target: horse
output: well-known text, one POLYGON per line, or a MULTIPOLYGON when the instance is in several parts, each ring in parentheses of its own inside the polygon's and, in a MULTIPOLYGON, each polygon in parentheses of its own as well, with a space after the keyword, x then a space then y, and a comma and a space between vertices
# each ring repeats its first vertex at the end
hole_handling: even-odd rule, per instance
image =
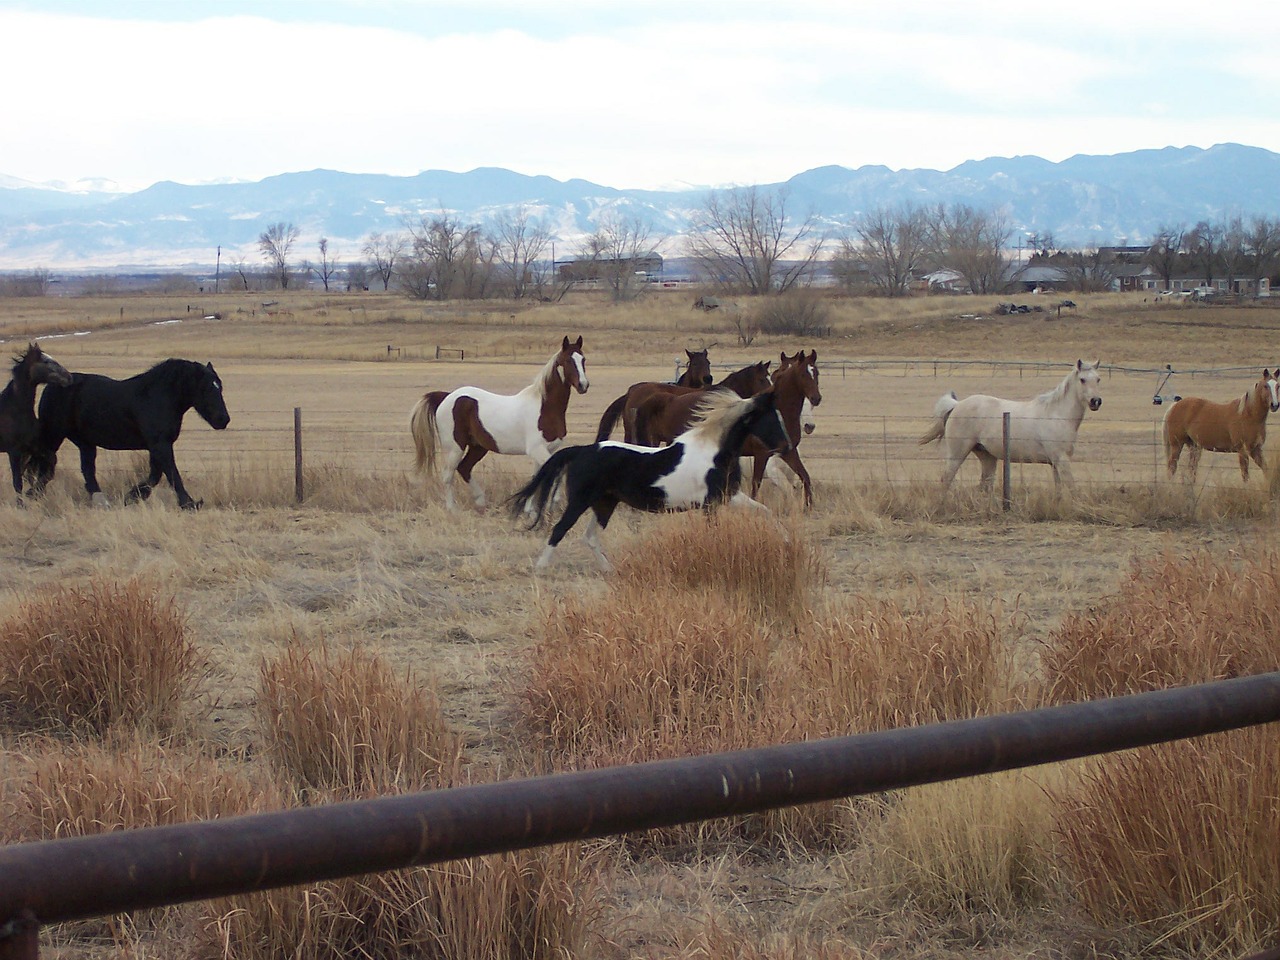
MULTIPOLYGON (((644 446, 658 446, 671 442, 690 425, 696 408, 703 398, 703 391, 673 387, 662 390, 652 390, 643 395, 633 407, 626 411, 625 430, 625 441, 644 446)), ((731 393, 743 399, 751 397, 769 388, 772 383, 770 376, 771 361, 763 361, 741 368, 726 376, 714 389, 731 393)))
POLYGON ((453 488, 455 471, 471 492, 477 509, 486 506, 485 492, 473 479, 473 467, 490 452, 507 455, 527 455, 540 467, 567 437, 566 412, 572 389, 584 395, 589 387, 581 335, 572 344, 566 335, 558 352, 551 357, 528 386, 515 395, 500 395, 467 385, 451 391, 428 391, 411 410, 409 425, 416 452, 415 468, 419 474, 436 468, 438 451, 444 454, 440 475, 445 488, 447 509, 456 509, 453 488))
MULTIPOLYGON (((807 354, 801 350, 793 358, 781 353, 779 366, 773 375, 773 388, 777 398, 777 406, 787 428, 791 444, 779 457, 801 480, 806 509, 812 506, 812 490, 811 479, 798 454, 798 446, 803 437, 802 412, 806 402, 813 408, 821 403, 816 349, 807 354)), ((752 476, 752 496, 757 496, 772 452, 749 440, 744 446, 744 455, 754 458, 752 476)))
MULTIPOLYGON (((609 438, 619 419, 624 419, 624 431, 631 420, 631 414, 637 403, 654 392, 670 392, 671 387, 680 387, 682 392, 689 389, 703 389, 712 385, 713 379, 707 349, 693 353, 686 349, 687 361, 686 368, 674 384, 649 381, 633 383, 625 393, 610 403, 604 411, 597 431, 596 442, 602 442, 609 438)), ((635 442, 629 430, 625 434, 627 442, 635 442)))
POLYGON ((205 364, 171 357, 132 377, 121 381, 95 374, 73 373, 67 386, 46 385, 38 407, 39 431, 36 451, 32 458, 35 476, 32 492, 41 493, 54 473, 58 448, 68 438, 79 448, 82 475, 93 505, 110 505, 95 479, 97 449, 149 451, 150 473, 127 492, 126 502, 147 499, 162 476, 168 480, 182 509, 199 509, 204 501, 192 499, 185 487, 175 463, 173 447, 179 436, 185 412, 193 408, 215 430, 224 430, 230 421, 223 394, 223 383, 211 363, 205 364))
POLYGON ((649 512, 706 508, 724 502, 766 509, 740 492, 739 450, 749 435, 773 450, 785 450, 790 443, 770 390, 745 400, 728 391, 714 390, 700 397, 697 421, 668 447, 652 448, 610 441, 563 448, 552 455, 509 501, 512 515, 532 514, 531 528, 541 524, 553 492, 562 482, 568 502, 538 560, 537 570, 547 567, 557 546, 586 510, 592 511, 584 537, 605 572, 612 569, 600 546, 599 535, 620 503, 649 512))
MULTIPOLYGON (((786 490, 794 490, 801 482, 799 476, 782 462, 779 457, 771 457, 766 461, 763 482, 772 482, 780 488, 786 490)), ((814 433, 816 426, 816 421, 810 401, 806 397, 802 404, 800 414, 800 422, 803 436, 808 436, 814 433)))
POLYGON ((1185 397, 1174 403, 1165 415, 1163 426, 1164 445, 1170 477, 1175 475, 1183 446, 1189 447, 1188 474, 1193 483, 1202 451, 1237 453, 1243 481, 1248 482, 1250 457, 1266 475, 1266 464, 1262 453, 1267 415, 1280 409, 1280 367, 1273 371, 1263 369, 1262 376, 1240 400, 1218 403, 1196 397, 1185 397))
POLYGON ((921 445, 942 439, 946 459, 942 476, 943 493, 947 491, 959 468, 970 453, 976 454, 981 464, 981 488, 991 489, 997 463, 1003 456, 1003 413, 1010 413, 1009 454, 1011 462, 1050 464, 1057 487, 1072 482, 1070 463, 1078 430, 1086 410, 1097 411, 1103 403, 1098 389, 1100 360, 1088 365, 1077 359, 1076 365, 1055 388, 1028 401, 1009 400, 983 395, 972 395, 960 401, 953 391, 941 396, 935 405, 931 428, 918 440, 921 445))
POLYGON ((34 450, 38 435, 38 423, 35 410, 36 387, 43 384, 66 386, 71 383, 71 374, 33 341, 22 354, 14 356, 10 382, 0 394, 0 449, 8 453, 17 504, 22 505, 23 479, 26 463, 34 450))

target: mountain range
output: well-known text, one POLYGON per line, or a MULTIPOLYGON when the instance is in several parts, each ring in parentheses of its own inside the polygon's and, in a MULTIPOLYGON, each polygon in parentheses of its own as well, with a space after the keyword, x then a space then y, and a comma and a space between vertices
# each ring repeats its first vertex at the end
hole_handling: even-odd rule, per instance
MULTIPOLYGON (((0 272, 41 268, 69 271, 156 267, 205 269, 219 256, 258 263, 257 237, 271 224, 284 221, 301 230, 292 252, 297 260, 314 259, 318 238, 329 237, 329 256, 340 261, 359 259, 364 239, 374 232, 393 233, 444 210, 463 222, 485 224, 502 211, 522 206, 551 225, 561 256, 571 256, 607 210, 642 217, 662 251, 675 255, 692 216, 706 201, 709 188, 665 191, 620 189, 577 179, 564 181, 482 167, 465 173, 429 170, 410 177, 317 170, 283 174, 258 181, 189 185, 165 181, 133 193, 110 192, 100 180, 70 186, 33 184, 0 175, 0 272)), ((861 213, 885 206, 962 203, 1004 214, 1016 241, 1027 234, 1052 235, 1060 247, 1143 243, 1160 228, 1243 216, 1280 216, 1280 153, 1226 142, 1208 148, 1170 147, 1110 155, 1078 155, 1056 163, 1029 155, 968 161, 948 170, 824 166, 802 172, 781 183, 756 185, 763 190, 785 189, 789 215, 813 214, 833 232, 846 226, 861 213)))

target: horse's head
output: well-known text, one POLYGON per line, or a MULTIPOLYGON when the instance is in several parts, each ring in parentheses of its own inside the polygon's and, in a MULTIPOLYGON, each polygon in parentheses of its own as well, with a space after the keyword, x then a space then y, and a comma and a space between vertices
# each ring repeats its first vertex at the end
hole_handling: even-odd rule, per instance
POLYGON ((1268 403, 1270 412, 1280 411, 1280 366, 1274 372, 1264 368, 1262 378, 1255 386, 1255 392, 1260 392, 1264 401, 1268 403))
POLYGON ((713 383, 713 377, 708 355, 708 348, 700 351, 691 351, 685 350, 688 360, 686 370, 682 381, 685 386, 698 387, 710 387, 713 383))
POLYGON ((748 397, 756 395, 768 389, 772 384, 772 378, 770 372, 771 361, 760 361, 745 368, 739 373, 746 379, 741 388, 737 391, 740 395, 748 397))
POLYGON ((581 334, 574 342, 570 342, 566 335, 563 339, 562 346, 555 363, 562 381, 582 395, 589 389, 589 381, 585 367, 585 358, 582 352, 583 340, 581 334))
POLYGON ((819 373, 817 365, 817 354, 815 349, 806 355, 804 351, 799 351, 794 357, 788 357, 784 352, 781 356, 781 363, 774 377, 775 385, 781 380, 792 382, 807 401, 814 407, 818 406, 822 399, 819 383, 819 373))
POLYGON ((68 386, 71 382, 71 374, 57 361, 45 352, 35 343, 30 343, 24 354, 14 358, 13 374, 16 379, 21 371, 31 384, 54 384, 58 386, 68 386))
POLYGON ((197 413, 216 430, 226 429, 231 419, 225 404, 222 382, 211 363, 198 366, 198 378, 193 406, 197 413))
POLYGON ((1080 398, 1088 407, 1092 411, 1097 411, 1102 406, 1102 399, 1099 393, 1100 375, 1099 376, 1100 359, 1091 364, 1085 364, 1078 358, 1074 381, 1078 386, 1080 398))

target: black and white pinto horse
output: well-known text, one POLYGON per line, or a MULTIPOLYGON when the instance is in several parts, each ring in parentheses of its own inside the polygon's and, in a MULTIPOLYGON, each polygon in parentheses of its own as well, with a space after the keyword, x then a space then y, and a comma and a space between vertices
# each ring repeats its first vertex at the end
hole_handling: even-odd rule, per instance
POLYGON ((223 384, 212 365, 172 357, 131 378, 119 380, 95 374, 73 373, 69 386, 47 385, 39 403, 39 437, 33 461, 34 473, 33 492, 40 493, 53 476, 59 447, 68 438, 78 447, 85 486, 95 506, 110 505, 96 479, 97 448, 148 451, 150 462, 149 476, 135 484, 126 495, 126 503, 147 498, 163 476, 168 480, 182 509, 198 509, 204 501, 194 501, 185 488, 175 463, 173 447, 179 436, 186 411, 193 408, 215 431, 225 429, 231 420, 223 396, 223 384))
POLYGON ((562 448, 550 457, 509 502, 513 515, 532 513, 535 527, 542 523, 554 491, 562 482, 568 502, 537 562, 537 570, 547 567, 558 544, 586 511, 592 511, 584 537, 604 571, 612 569, 600 546, 599 537, 619 503, 650 512, 707 508, 723 502, 766 509, 739 490, 741 477, 738 454, 747 436, 754 436, 775 454, 789 450, 790 440, 770 390, 745 400, 728 391, 713 391, 700 406, 697 420, 667 447, 655 448, 611 441, 562 448))
POLYGON ((34 451, 38 436, 38 426, 35 409, 36 388, 42 384, 68 385, 71 381, 71 374, 34 342, 29 344, 25 352, 13 358, 11 380, 0 394, 0 450, 8 454, 17 502, 21 506, 23 477, 28 459, 34 451))

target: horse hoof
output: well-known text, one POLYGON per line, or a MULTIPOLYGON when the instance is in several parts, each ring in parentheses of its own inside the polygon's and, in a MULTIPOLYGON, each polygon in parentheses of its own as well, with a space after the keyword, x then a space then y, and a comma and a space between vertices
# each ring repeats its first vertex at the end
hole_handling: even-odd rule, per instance
POLYGON ((181 508, 185 510, 193 511, 201 509, 204 503, 203 498, 199 500, 189 500, 181 504, 181 508))
POLYGON ((111 508, 112 504, 108 497, 100 491, 91 495, 91 503, 93 507, 100 509, 107 509, 111 508))

